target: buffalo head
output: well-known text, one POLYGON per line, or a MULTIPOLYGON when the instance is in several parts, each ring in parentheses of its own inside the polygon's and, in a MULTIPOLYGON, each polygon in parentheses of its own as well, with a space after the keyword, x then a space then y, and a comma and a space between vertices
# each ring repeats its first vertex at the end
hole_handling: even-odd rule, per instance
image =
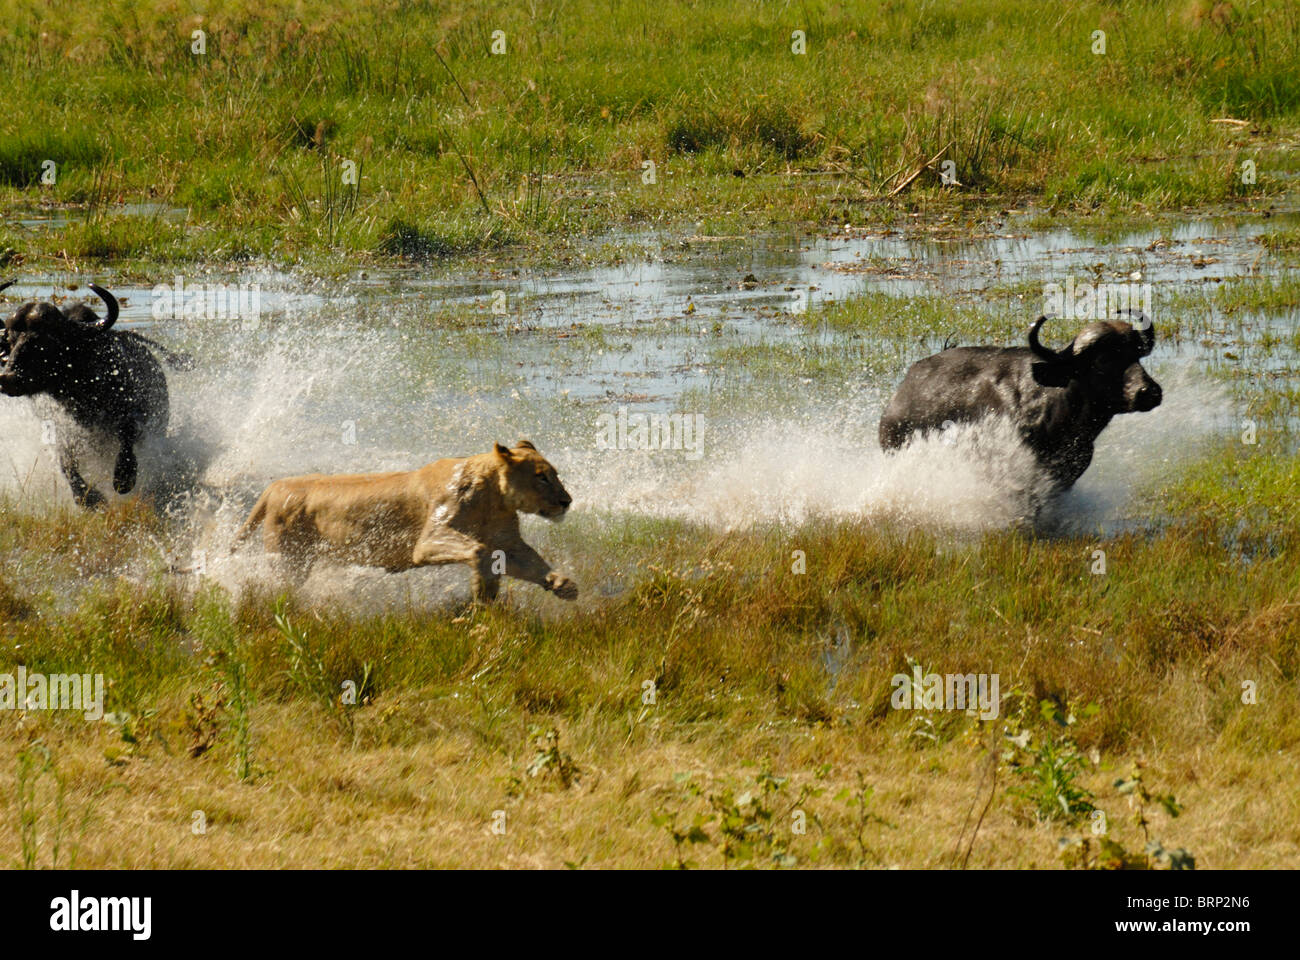
MULTIPOLYGON (((79 368, 78 357, 83 354, 89 340, 109 330, 116 321, 119 310, 117 301, 109 292, 93 283, 89 288, 103 300, 107 308, 105 316, 100 319, 89 306, 78 304, 63 310, 50 303, 29 302, 21 306, 13 316, 6 319, 0 339, 0 393, 12 396, 30 395, 44 391, 79 368)), ((14 282, 8 281, 0 286, 0 291, 14 282)))
POLYGON ((1063 386, 1072 381, 1079 383, 1087 394, 1108 414, 1150 411, 1162 402, 1162 390, 1141 365, 1140 360, 1152 352, 1155 336, 1153 323, 1142 313, 1130 310, 1123 312, 1136 322, 1136 326, 1121 320, 1089 323, 1065 349, 1053 350, 1041 344, 1037 335, 1047 317, 1039 317, 1029 329, 1028 344, 1035 357, 1043 363, 1035 365, 1035 379, 1042 384, 1063 386))

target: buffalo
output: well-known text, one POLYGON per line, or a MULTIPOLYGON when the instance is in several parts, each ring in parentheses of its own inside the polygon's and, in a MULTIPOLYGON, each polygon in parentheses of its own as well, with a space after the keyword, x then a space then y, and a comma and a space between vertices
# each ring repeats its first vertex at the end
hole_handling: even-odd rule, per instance
POLYGON ((1120 311, 1135 323, 1118 320, 1088 323, 1064 349, 1052 350, 1039 342, 1039 330, 1048 318, 1040 316, 1028 330, 1028 347, 954 347, 914 363, 883 414, 879 427, 879 441, 886 452, 904 446, 912 437, 997 415, 1009 420, 1048 477, 1050 496, 1068 490, 1090 465, 1096 439, 1115 414, 1150 411, 1161 403, 1162 389, 1139 363, 1155 346, 1154 324, 1139 311, 1120 311))
MULTIPOLYGON (((190 360, 133 331, 112 329, 120 308, 112 294, 93 283, 88 286, 107 306, 102 319, 87 305, 79 304, 63 309, 49 303, 27 302, 5 320, 0 342, 0 393, 9 396, 49 396, 70 419, 96 442, 117 445, 112 487, 121 495, 133 490, 137 477, 136 445, 147 438, 165 436, 169 419, 169 394, 163 369, 151 351, 156 349, 173 368, 189 369, 190 360)), ((77 465, 77 446, 67 430, 59 430, 56 439, 58 462, 78 505, 91 509, 104 503, 104 496, 84 480, 77 465)), ((13 280, 0 284, 0 291, 13 284, 13 280)))

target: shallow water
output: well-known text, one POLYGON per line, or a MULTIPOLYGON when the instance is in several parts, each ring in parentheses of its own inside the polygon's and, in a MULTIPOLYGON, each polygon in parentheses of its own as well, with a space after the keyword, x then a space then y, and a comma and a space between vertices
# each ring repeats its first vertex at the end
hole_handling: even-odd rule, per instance
MULTIPOLYGON (((61 229, 91 216, 89 211, 80 211, 63 206, 19 205, 11 208, 5 221, 27 230, 61 229)), ((95 211, 117 216, 137 217, 158 219, 170 222, 182 222, 188 217, 188 208, 178 207, 157 203, 148 202, 144 203, 115 204, 95 211)))
MULTIPOLYGON (((903 297, 924 293, 972 297, 1007 284, 1081 277, 1120 280, 1137 271, 1162 295, 1225 277, 1269 274, 1279 268, 1253 238, 1300 219, 1288 213, 1267 220, 1238 217, 1190 220, 1173 230, 1142 230, 1102 244, 1068 230, 1027 233, 1012 216, 981 235, 955 240, 928 229, 813 237, 795 233, 743 238, 615 238, 664 249, 663 260, 547 270, 501 264, 412 266, 327 281, 262 267, 225 267, 186 274, 183 282, 257 284, 261 308, 259 320, 154 320, 152 290, 97 277, 123 301, 122 323, 196 354, 196 371, 169 374, 173 397, 173 437, 141 466, 156 477, 183 459, 192 466, 177 541, 217 555, 256 492, 273 477, 300 473, 404 469, 528 436, 556 463, 580 511, 596 516, 666 516, 728 528, 756 521, 796 523, 816 515, 893 519, 971 531, 1005 526, 1024 516, 1038 481, 1023 451, 995 433, 917 444, 898 457, 884 457, 874 437, 880 410, 910 361, 930 351, 920 344, 901 344, 884 374, 805 371, 757 373, 730 368, 714 359, 719 349, 781 343, 847 350, 862 334, 805 331, 797 316, 811 304, 879 291, 903 297), (625 412, 680 412, 702 416, 699 450, 602 450, 598 417, 625 412), (492 313, 497 290, 504 292, 505 315, 492 313)), ((1165 388, 1165 403, 1152 413, 1118 417, 1100 438, 1092 468, 1055 510, 1066 529, 1106 533, 1145 521, 1129 510, 1133 491, 1175 471, 1199 440, 1235 428, 1240 416, 1194 346, 1159 343, 1147 366, 1165 388)), ((29 403, 0 397, 0 429, 5 437, 0 486, 36 501, 67 496, 29 403)), ((51 296, 51 278, 24 277, 7 294, 14 299, 51 296)), ((1015 318, 1003 342, 1019 342, 1036 303, 997 313, 1015 318)))

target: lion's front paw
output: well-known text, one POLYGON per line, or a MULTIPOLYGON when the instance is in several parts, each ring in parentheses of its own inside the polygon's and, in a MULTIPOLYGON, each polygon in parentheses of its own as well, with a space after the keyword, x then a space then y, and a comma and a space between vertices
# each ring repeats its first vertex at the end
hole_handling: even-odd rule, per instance
POLYGON ((575 600, 578 595, 578 587, 573 581, 561 574, 553 572, 546 577, 546 589, 553 593, 559 598, 565 600, 575 600))

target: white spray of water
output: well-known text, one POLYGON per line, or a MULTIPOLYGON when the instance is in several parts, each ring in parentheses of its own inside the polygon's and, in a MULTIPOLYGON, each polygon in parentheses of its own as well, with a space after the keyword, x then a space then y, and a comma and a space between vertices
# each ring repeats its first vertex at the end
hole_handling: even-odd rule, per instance
MULTIPOLYGON (((875 437, 881 406, 868 400, 847 410, 809 406, 774 419, 708 422, 702 458, 692 462, 680 451, 593 450, 591 443, 564 452, 563 475, 579 506, 586 503, 609 511, 678 518, 729 529, 760 522, 798 524, 816 516, 836 518, 860 517, 970 532, 1005 527, 1033 517, 1036 505, 1047 503, 1048 482, 1007 421, 994 420, 975 426, 962 426, 915 441, 895 454, 884 454, 875 437)), ((1133 520, 1125 512, 1135 490, 1167 475, 1196 452, 1196 441, 1228 428, 1231 406, 1222 389, 1203 380, 1192 366, 1162 373, 1165 403, 1151 413, 1116 416, 1098 440, 1092 465, 1075 487, 1051 504, 1045 516, 1057 530, 1112 533, 1133 520)))
POLYGON ((808 411, 801 417, 728 425, 714 440, 705 435, 705 455, 694 463, 671 451, 571 451, 564 477, 577 501, 597 504, 607 511, 678 518, 729 529, 767 521, 794 526, 815 517, 843 518, 855 516, 975 530, 1009 524, 1025 514, 1033 497, 1046 490, 1029 451, 1018 442, 1005 421, 957 428, 916 442, 894 455, 885 455, 874 439, 875 411, 863 417, 872 429, 845 434, 830 415, 808 411))
MULTIPOLYGON (((1045 490, 1043 478, 1006 423, 960 427, 886 456, 875 439, 881 398, 873 396, 831 405, 814 398, 796 402, 779 416, 708 418, 702 457, 691 461, 680 451, 597 450, 594 407, 591 428, 551 438, 543 452, 556 464, 579 512, 679 518, 725 529, 766 522, 794 525, 813 517, 864 518, 972 532, 1004 527, 1030 516, 1045 490)), ((272 578, 276 571, 253 549, 227 560, 231 535, 260 489, 274 477, 313 472, 352 472, 412 469, 439 457, 473 454, 466 438, 484 435, 484 422, 526 424, 529 416, 506 397, 458 394, 423 378, 416 385, 402 372, 400 340, 369 337, 360 352, 354 336, 320 336, 274 342, 255 357, 205 365, 192 374, 172 374, 172 435, 161 449, 141 452, 142 485, 147 489, 160 477, 183 478, 176 552, 204 551, 212 576, 229 586, 272 578), (360 435, 349 443, 348 424, 360 435)), ((1124 513, 1135 488, 1167 474, 1195 450, 1195 440, 1226 429, 1231 407, 1221 389, 1208 385, 1192 364, 1154 371, 1165 387, 1165 403, 1153 412, 1115 417, 1098 442, 1093 464, 1077 486, 1053 505, 1052 514, 1066 530, 1110 533, 1131 521, 1124 513)), ((68 500, 67 490, 30 401, 0 398, 0 430, 6 457, 0 461, 0 489, 22 501, 68 500)), ((419 572, 398 576, 354 570, 314 572, 311 582, 323 596, 364 583, 375 606, 414 594, 442 595, 465 576, 419 572)), ((107 494, 111 457, 89 467, 87 475, 107 494)))

